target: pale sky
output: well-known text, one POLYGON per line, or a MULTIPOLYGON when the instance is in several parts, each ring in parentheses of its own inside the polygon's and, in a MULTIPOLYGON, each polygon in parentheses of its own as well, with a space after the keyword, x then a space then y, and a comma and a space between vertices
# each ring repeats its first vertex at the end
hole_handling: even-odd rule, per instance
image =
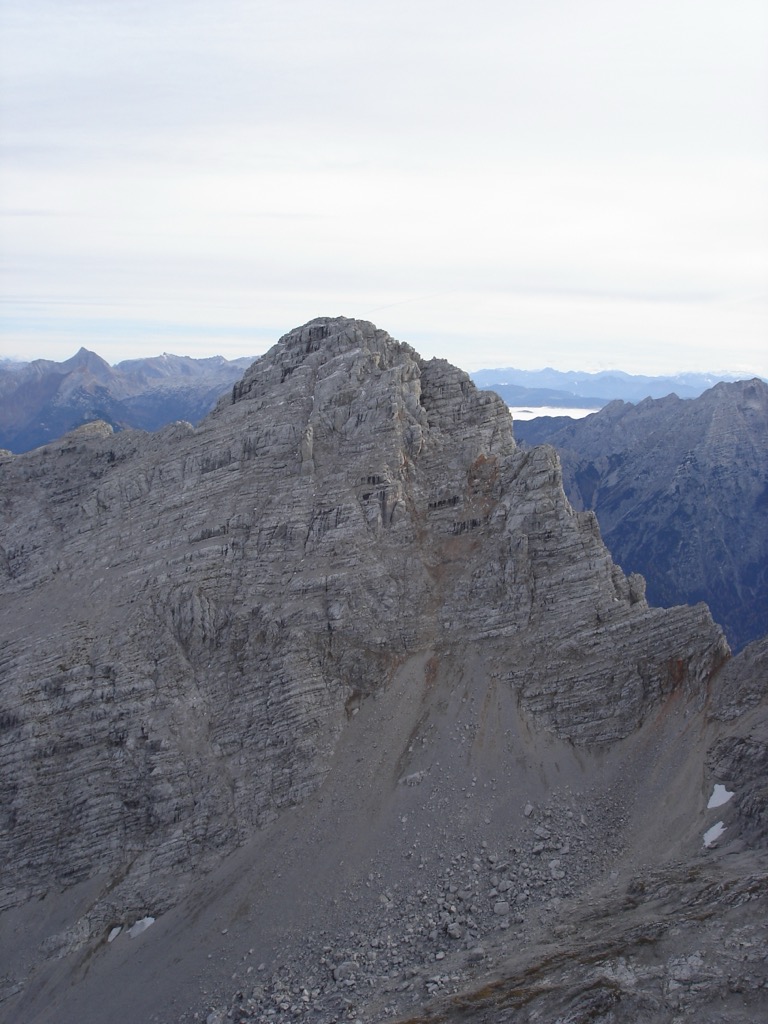
POLYGON ((111 362, 164 351, 192 355, 257 355, 290 329, 320 314, 368 318, 428 356, 442 356, 468 370, 497 366, 667 373, 686 369, 768 374, 768 4, 757 0, 315 0, 0 0, 0 239, 2 306, 1 356, 65 359, 84 344, 111 362))

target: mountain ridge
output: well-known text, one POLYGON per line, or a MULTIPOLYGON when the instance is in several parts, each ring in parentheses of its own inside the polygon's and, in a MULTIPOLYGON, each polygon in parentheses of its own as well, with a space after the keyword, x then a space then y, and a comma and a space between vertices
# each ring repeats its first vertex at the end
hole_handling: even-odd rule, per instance
MULTIPOLYGON (((218 396, 232 386, 256 357, 227 360, 221 356, 195 358, 164 353, 159 356, 123 360, 111 366, 97 354, 83 347, 63 363, 41 358, 28 363, 0 359, 0 448, 17 452, 26 451, 50 441, 92 419, 103 419, 116 429, 133 428, 154 430, 181 418, 196 423, 214 406, 218 396)), ((619 371, 588 372, 551 370, 525 371, 509 368, 476 371, 470 375, 480 388, 494 390, 511 406, 587 407, 597 409, 616 399, 637 401, 647 396, 660 397, 677 389, 683 397, 695 397, 715 380, 738 376, 688 373, 669 377, 636 376, 619 371), (603 384, 602 392, 592 385, 603 384)))
MULTIPOLYGON (((542 370, 521 370, 512 367, 480 370, 472 373, 472 378, 480 387, 495 389, 504 397, 514 397, 526 390, 536 396, 539 391, 559 393, 558 401, 540 401, 533 404, 548 405, 604 404, 617 399, 635 402, 648 398, 661 398, 673 393, 682 398, 695 398, 719 382, 744 379, 745 375, 740 373, 686 372, 670 375, 655 375, 632 374, 616 369, 590 372, 584 371, 559 371, 548 367, 542 370)), ((530 404, 510 400, 508 404, 530 404)))
POLYGON ((709 1022, 706 998, 759 1007, 766 965, 723 955, 724 936, 765 937, 763 830, 748 814, 762 792, 753 770, 766 716, 761 646, 733 659, 706 606, 653 609, 645 599, 643 579, 614 565, 592 514, 576 512, 566 499, 554 448, 519 449, 506 405, 442 359, 426 360, 367 321, 321 317, 284 335, 197 427, 177 422, 152 435, 93 423, 28 454, 0 457, 0 607, 2 638, 0 845, 4 864, 1 1019, 80 1024, 113 1016, 164 1021, 394 1020, 418 1013, 504 1022, 508 1006, 484 1006, 480 996, 516 950, 530 950, 526 986, 532 1014, 547 997, 581 1023, 606 999, 623 1021, 679 1006, 709 1022), (581 919, 591 935, 627 923, 596 980, 585 964, 549 994, 537 982, 569 948, 569 922, 581 919), (710 852, 702 847, 712 785, 734 779, 741 788, 724 811, 725 839, 710 852), (680 958, 696 984, 679 990, 680 958), (644 947, 658 957, 652 973, 642 959, 644 947), (680 937, 660 944, 676 920, 680 937))
POLYGON ((157 429, 176 419, 198 421, 213 408, 221 393, 232 386, 252 360, 245 358, 230 361, 218 356, 200 360, 187 357, 167 356, 124 361, 113 367, 95 353, 81 347, 75 355, 60 363, 43 359, 23 364, 0 363, 0 448, 16 452, 27 451, 56 439, 86 422, 98 419, 106 421, 115 429, 130 427, 149 430, 157 429))
POLYGON ((648 399, 636 405, 616 401, 582 420, 538 419, 515 423, 515 437, 530 444, 552 443, 560 453, 566 491, 575 507, 596 512, 603 537, 620 565, 646 576, 651 602, 662 605, 706 601, 736 649, 768 632, 768 416, 768 386, 758 377, 749 381, 721 382, 695 399, 648 399))

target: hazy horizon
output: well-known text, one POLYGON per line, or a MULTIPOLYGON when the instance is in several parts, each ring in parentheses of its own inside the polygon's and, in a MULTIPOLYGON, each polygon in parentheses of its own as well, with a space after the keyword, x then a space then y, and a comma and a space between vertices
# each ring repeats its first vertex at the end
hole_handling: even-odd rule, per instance
MULTIPOLYGON (((575 366, 557 367, 546 365, 527 368, 510 365, 484 365, 470 370, 456 363, 460 368, 471 374, 479 374, 483 372, 499 372, 507 370, 511 372, 536 374, 551 371, 564 374, 600 375, 613 373, 639 377, 643 376, 665 378, 693 376, 703 376, 721 379, 748 379, 755 376, 765 380, 761 374, 747 372, 743 375, 738 371, 723 369, 692 370, 688 369, 667 373, 633 374, 618 365, 595 370, 575 366)), ((220 357, 232 361, 247 359, 255 360, 261 358, 267 351, 228 356, 220 352, 203 352, 197 353, 165 351, 120 357, 113 361, 106 359, 97 349, 82 345, 60 359, 53 359, 47 356, 36 356, 26 357, 0 355, 0 363, 16 363, 25 365, 40 360, 45 360, 61 364, 75 357, 81 349, 96 355, 103 359, 110 367, 115 368, 121 364, 139 359, 158 359, 163 357, 186 358, 202 360, 220 357)), ((525 405, 518 408, 524 411, 525 405)))
POLYGON ((0 216, 3 294, 0 355, 64 359, 83 344, 111 362, 166 351, 237 357, 263 351, 289 330, 321 314, 367 318, 427 356, 443 357, 467 370, 499 366, 578 366, 659 375, 728 366, 736 373, 768 375, 768 10, 759 0, 674 0, 517 3, 374 0, 363 6, 344 0, 245 3, 241 0, 130 0, 118 5, 88 0, 11 0, 0 6, 0 216))

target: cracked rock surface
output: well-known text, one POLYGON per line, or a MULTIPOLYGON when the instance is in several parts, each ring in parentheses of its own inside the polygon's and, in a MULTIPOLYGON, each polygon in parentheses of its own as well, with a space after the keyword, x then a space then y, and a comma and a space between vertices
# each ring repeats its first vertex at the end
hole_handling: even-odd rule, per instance
POLYGON ((722 994, 723 1013, 765 1001, 765 962, 756 953, 764 925, 764 819, 760 817, 765 713, 764 651, 755 644, 734 660, 705 606, 651 609, 640 576, 626 577, 606 553, 593 514, 574 512, 564 496, 559 462, 552 448, 518 451, 505 405, 442 360, 427 360, 367 322, 323 317, 282 337, 197 429, 180 423, 151 436, 90 425, 43 449, 0 460, 3 502, 0 541, 0 726, 3 986, 0 1019, 66 1023, 120 1018, 163 1022, 511 1019, 671 1019, 667 1013, 706 1015, 706 992, 722 994), (724 808, 706 808, 714 782, 736 791, 724 808), (703 847, 703 832, 721 818, 725 830, 712 847, 703 847))

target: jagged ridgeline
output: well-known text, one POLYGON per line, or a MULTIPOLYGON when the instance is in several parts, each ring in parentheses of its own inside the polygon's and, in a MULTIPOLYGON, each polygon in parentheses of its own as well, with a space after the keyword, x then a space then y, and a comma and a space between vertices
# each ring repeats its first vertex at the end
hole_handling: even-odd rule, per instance
POLYGON ((39 447, 89 422, 101 420, 118 429, 131 428, 155 430, 176 419, 185 419, 196 423, 211 411, 220 395, 240 377, 252 360, 245 358, 229 361, 220 356, 201 359, 168 355, 124 361, 112 367, 95 353, 82 348, 73 357, 61 363, 39 359, 27 364, 0 359, 0 448, 19 453, 39 447))
MULTIPOLYGON (((541 766, 535 783, 527 763, 556 748, 575 765, 594 765, 674 702, 698 713, 729 649, 706 607, 649 608, 641 576, 625 577, 603 546, 593 513, 575 513, 564 496, 558 457, 550 447, 518 451, 505 404, 442 359, 426 360, 368 322, 322 317, 282 337, 197 428, 179 422, 152 435, 91 425, 28 454, 1 458, 0 657, 3 905, 18 914, 51 893, 76 892, 68 911, 34 912, 38 959, 104 946, 109 930, 150 913, 160 919, 228 853, 260 832, 278 834, 287 807, 303 805, 343 763, 367 766, 373 745, 355 747, 358 721, 387 740, 366 813, 381 820, 401 777, 442 779, 445 800, 463 772, 484 771, 505 782, 504 802, 455 827, 501 833, 508 823, 508 801, 547 788, 541 766), (456 735, 457 699, 478 713, 460 742, 456 735)), ((16 964, 9 976, 24 990, 24 969, 16 964)))
POLYGON ((706 602, 735 651, 764 635, 768 629, 768 384, 756 378, 737 382, 721 382, 695 399, 682 400, 673 394, 661 399, 646 399, 637 405, 616 401, 583 421, 543 418, 514 425, 517 440, 529 444, 549 443, 556 447, 562 464, 565 491, 574 507, 593 510, 598 518, 602 535, 614 558, 627 572, 636 571, 647 577, 649 602, 660 605, 706 602))

